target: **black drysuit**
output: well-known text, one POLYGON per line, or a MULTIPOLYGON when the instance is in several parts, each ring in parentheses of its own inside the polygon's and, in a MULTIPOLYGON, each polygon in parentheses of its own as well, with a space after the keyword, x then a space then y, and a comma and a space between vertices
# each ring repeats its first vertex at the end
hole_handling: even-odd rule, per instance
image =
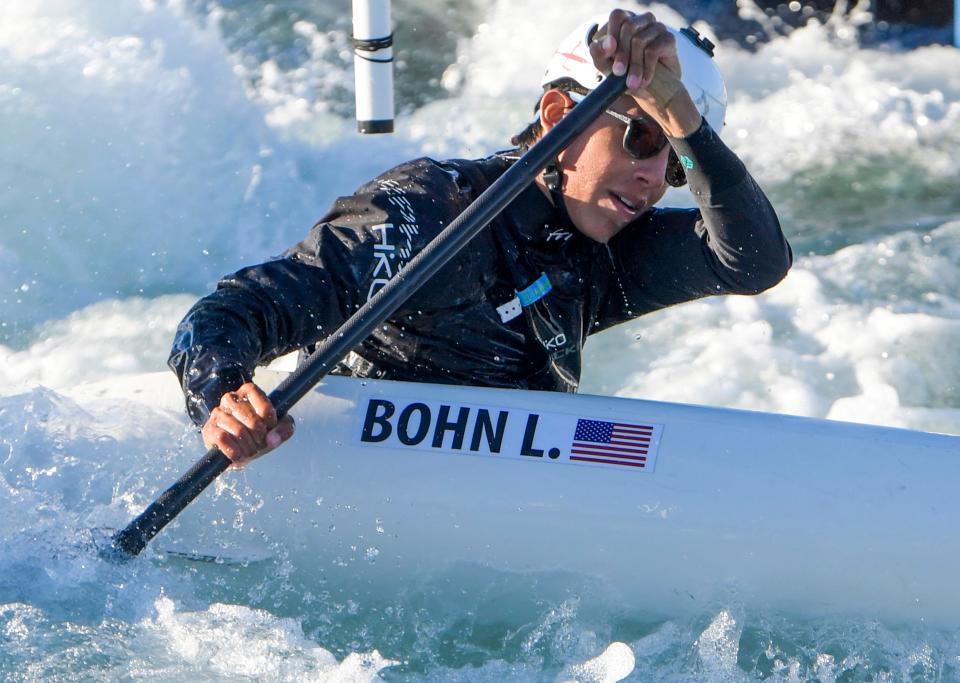
MULTIPOLYGON (((635 219, 604 246, 580 234, 534 184, 525 189, 504 212, 346 358, 335 373, 389 379, 575 392, 580 378, 582 348, 588 335, 658 309, 711 294, 756 294, 782 280, 793 259, 772 206, 742 164, 705 122, 695 134, 671 142, 685 170, 699 209, 652 208, 635 219)), ((197 302, 178 327, 169 363, 181 380, 191 418, 202 424, 223 394, 250 380, 256 365, 312 344, 330 334, 513 163, 516 157, 505 153, 480 160, 414 160, 386 172, 348 197, 340 198, 303 240, 278 259, 244 269, 221 280, 215 292, 197 302)))

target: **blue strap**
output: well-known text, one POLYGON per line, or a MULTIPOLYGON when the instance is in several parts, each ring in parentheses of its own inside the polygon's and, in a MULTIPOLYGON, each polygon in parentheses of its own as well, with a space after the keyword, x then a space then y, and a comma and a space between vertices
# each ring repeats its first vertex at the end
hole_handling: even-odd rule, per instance
POLYGON ((526 307, 531 305, 548 294, 552 289, 552 285, 549 280, 547 274, 543 273, 539 278, 523 290, 517 292, 517 296, 522 306, 526 307))

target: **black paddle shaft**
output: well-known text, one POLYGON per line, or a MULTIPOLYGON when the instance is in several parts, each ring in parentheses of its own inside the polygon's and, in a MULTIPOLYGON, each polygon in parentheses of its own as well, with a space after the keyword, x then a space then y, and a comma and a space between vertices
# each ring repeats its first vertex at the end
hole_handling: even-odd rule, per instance
MULTIPOLYGON (((625 76, 610 75, 579 104, 503 174, 335 332, 320 342, 307 361, 285 379, 268 397, 281 418, 326 374, 467 244, 480 230, 491 222, 565 148, 624 92, 625 76)), ((229 466, 231 461, 215 446, 124 529, 112 537, 112 554, 117 557, 134 556, 140 553, 150 540, 174 518, 229 466)))

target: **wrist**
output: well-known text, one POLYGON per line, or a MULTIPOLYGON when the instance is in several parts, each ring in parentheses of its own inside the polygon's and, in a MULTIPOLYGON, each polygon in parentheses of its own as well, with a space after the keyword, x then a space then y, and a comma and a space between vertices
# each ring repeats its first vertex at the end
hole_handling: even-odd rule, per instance
POLYGON ((650 112, 668 137, 675 138, 685 138, 696 132, 702 124, 702 116, 685 89, 675 95, 667 104, 656 112, 650 112))

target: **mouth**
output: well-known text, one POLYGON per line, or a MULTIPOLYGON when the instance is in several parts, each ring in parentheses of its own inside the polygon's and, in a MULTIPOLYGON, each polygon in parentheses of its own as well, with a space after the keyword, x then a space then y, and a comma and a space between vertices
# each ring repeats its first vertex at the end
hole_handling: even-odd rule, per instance
POLYGON ((619 213, 631 218, 637 215, 640 211, 642 207, 642 202, 637 201, 633 201, 624 195, 611 191, 610 194, 619 213))

